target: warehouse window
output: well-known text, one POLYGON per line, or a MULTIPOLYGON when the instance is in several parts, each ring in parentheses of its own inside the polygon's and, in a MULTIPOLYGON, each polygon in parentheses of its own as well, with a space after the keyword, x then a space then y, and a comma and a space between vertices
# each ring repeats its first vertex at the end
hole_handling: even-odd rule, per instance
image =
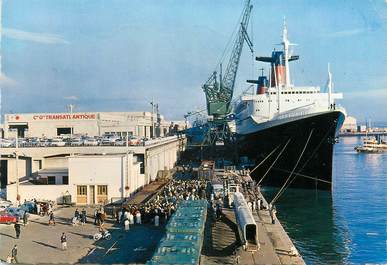
POLYGON ((87 195, 87 186, 83 186, 84 185, 80 186, 77 186, 77 195, 87 195))
POLYGON ((107 185, 98 185, 97 188, 97 195, 107 195, 107 185))
POLYGON ((67 128, 57 128, 57 136, 64 135, 62 134, 66 134, 70 135, 71 133, 71 129, 73 128, 69 127, 65 127, 67 128))
POLYGON ((47 179, 47 184, 50 185, 55 185, 56 184, 55 177, 56 176, 48 176, 47 179))
POLYGON ((16 130, 17 132, 17 134, 19 138, 23 138, 25 137, 25 133, 28 129, 28 125, 21 125, 17 124, 15 125, 9 125, 9 130, 16 130))
POLYGON ((67 185, 69 181, 68 176, 62 176, 62 183, 63 185, 67 185))

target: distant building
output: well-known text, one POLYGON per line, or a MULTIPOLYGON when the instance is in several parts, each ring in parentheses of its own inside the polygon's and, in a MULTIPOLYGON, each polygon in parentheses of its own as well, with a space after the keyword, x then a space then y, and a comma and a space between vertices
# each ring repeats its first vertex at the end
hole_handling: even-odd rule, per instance
POLYGON ((357 127, 357 132, 366 132, 367 130, 367 126, 365 125, 360 125, 358 126, 357 127))
POLYGON ((104 134, 115 134, 124 138, 127 134, 133 136, 150 138, 170 135, 170 122, 165 120, 163 116, 159 114, 148 112, 84 112, 80 113, 36 113, 4 114, 3 135, 4 138, 12 137, 9 130, 17 130, 19 137, 44 137, 51 138, 63 135, 77 135, 100 136, 104 134))
POLYGON ((348 115, 345 119, 345 120, 340 131, 345 133, 346 132, 356 132, 357 130, 357 122, 356 118, 349 116, 348 115))
MULTIPOLYGON (((49 167, 38 171, 30 177, 20 183, 19 188, 19 193, 22 199, 42 199, 54 201, 58 203, 62 203, 65 196, 69 196, 71 202, 80 205, 84 205, 105 204, 109 202, 119 200, 126 197, 146 184, 146 180, 145 176, 141 170, 141 164, 135 160, 132 153, 126 154, 104 155, 83 155, 71 156, 63 160, 67 166, 61 167, 49 167)), ((16 197, 16 184, 11 184, 7 186, 7 198, 14 201, 16 197)), ((59 162, 54 165, 58 166, 59 162)))

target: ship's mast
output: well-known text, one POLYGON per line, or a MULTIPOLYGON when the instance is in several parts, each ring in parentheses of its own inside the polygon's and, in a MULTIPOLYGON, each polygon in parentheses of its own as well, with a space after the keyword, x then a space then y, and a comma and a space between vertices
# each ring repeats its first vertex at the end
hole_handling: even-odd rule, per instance
MULTIPOLYGON (((0 76, 1 80, 3 78, 2 73, 2 0, 0 0, 0 76)), ((2 122, 2 91, 1 82, 0 85, 0 125, 2 122)))
POLYGON ((328 91, 328 109, 331 109, 332 107, 332 75, 330 69, 330 65, 328 62, 328 85, 327 83, 328 91))
POLYGON ((285 18, 284 21, 284 26, 283 31, 282 42, 284 53, 285 72, 285 87, 288 88, 290 87, 290 79, 289 62, 288 63, 289 55, 289 42, 287 34, 287 28, 285 18))

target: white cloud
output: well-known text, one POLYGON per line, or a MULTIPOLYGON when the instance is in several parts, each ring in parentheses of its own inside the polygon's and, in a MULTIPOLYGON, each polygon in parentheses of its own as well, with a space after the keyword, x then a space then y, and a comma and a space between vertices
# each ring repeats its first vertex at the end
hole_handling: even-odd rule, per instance
POLYGON ((365 32, 366 30, 363 28, 360 28, 356 29, 352 29, 340 31, 338 31, 330 33, 327 34, 326 37, 335 38, 345 37, 349 37, 361 34, 365 32))
POLYGON ((80 99, 76 96, 72 95, 71 96, 67 96, 63 97, 64 99, 69 100, 76 100, 80 99))
POLYGON ((29 32, 16 29, 8 28, 3 28, 3 35, 9 38, 26 41, 30 41, 39 43, 48 44, 69 44, 69 42, 64 39, 59 35, 55 34, 43 33, 29 32))

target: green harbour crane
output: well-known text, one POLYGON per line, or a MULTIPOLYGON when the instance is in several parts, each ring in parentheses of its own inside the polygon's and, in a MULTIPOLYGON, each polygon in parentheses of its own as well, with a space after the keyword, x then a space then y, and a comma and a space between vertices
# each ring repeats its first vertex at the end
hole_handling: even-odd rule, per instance
POLYGON ((204 141, 203 145, 212 145, 219 141, 227 141, 230 137, 230 132, 227 124, 228 120, 228 116, 231 112, 231 103, 233 95, 236 77, 241 56, 244 43, 245 41, 249 47, 251 52, 253 53, 253 44, 248 35, 247 29, 252 8, 251 1, 247 0, 245 5, 243 11, 238 31, 225 72, 222 74, 222 63, 220 66, 219 78, 218 73, 214 71, 202 88, 206 96, 207 114, 213 118, 208 121, 208 131, 204 141))

